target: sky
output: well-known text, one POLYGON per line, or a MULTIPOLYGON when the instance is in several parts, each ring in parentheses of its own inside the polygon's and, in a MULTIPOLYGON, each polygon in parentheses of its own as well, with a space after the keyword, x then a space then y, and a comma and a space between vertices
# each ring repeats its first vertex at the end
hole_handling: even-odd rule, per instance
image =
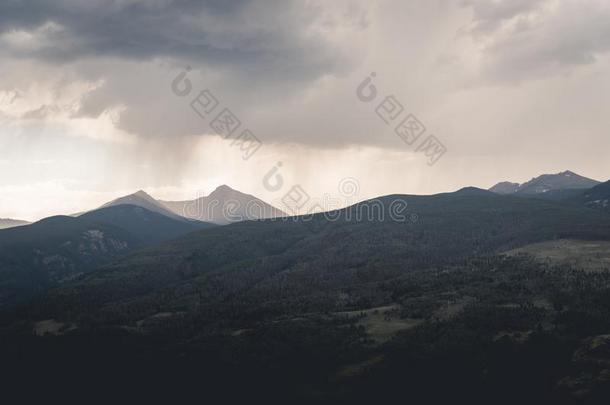
POLYGON ((94 208, 109 200, 142 189, 157 198, 168 200, 194 199, 224 184, 276 204, 297 185, 315 201, 330 196, 345 197, 346 203, 387 194, 429 194, 473 186, 487 188, 500 181, 524 182, 540 174, 570 170, 604 182, 610 178, 610 113, 610 2, 603 0, 317 0, 203 0, 7 0, 0 3, 0 216, 31 220, 94 208))

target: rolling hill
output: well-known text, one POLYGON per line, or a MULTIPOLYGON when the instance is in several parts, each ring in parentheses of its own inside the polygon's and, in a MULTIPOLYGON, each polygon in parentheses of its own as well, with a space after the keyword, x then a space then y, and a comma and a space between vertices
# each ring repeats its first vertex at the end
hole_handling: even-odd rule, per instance
POLYGON ((164 215, 131 205, 120 205, 98 209, 77 217, 61 216, 51 217, 27 226, 23 226, 0 231, 0 306, 16 302, 81 273, 93 270, 97 267, 133 250, 171 239, 196 230, 212 227, 214 225, 193 221, 175 220, 164 215))
POLYGON ((140 206, 130 205, 117 205, 103 208, 83 214, 78 218, 93 222, 99 222, 112 225, 127 230, 131 235, 135 236, 140 243, 144 245, 150 245, 176 238, 190 232, 203 229, 207 229, 215 227, 216 225, 200 221, 188 220, 181 218, 175 219, 164 214, 148 210, 140 206))
POLYGON ((541 200, 502 196, 478 189, 466 189, 458 192, 428 196, 389 196, 330 213, 302 217, 243 222, 191 234, 154 248, 147 249, 105 267, 65 289, 60 289, 45 298, 42 317, 61 318, 67 309, 80 308, 79 321, 114 323, 135 321, 158 312, 181 310, 209 310, 219 313, 228 310, 250 313, 255 307, 259 316, 276 315, 288 307, 294 312, 321 310, 349 310, 369 294, 372 287, 412 270, 444 265, 475 256, 497 252, 540 241, 563 238, 584 239, 610 239, 610 218, 605 214, 582 207, 541 200), (408 207, 408 214, 400 222, 388 214, 398 212, 397 207, 408 207), (353 291, 340 301, 329 298, 345 290, 353 291), (103 318, 95 309, 104 307, 103 318), (303 299, 313 295, 320 298, 303 299))

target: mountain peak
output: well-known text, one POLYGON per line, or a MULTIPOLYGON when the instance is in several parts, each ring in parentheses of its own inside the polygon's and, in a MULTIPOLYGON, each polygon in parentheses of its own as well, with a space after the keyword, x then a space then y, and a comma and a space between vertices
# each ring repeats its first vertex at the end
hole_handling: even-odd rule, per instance
POLYGON ((232 188, 227 185, 224 184, 219 186, 211 193, 210 193, 209 197, 214 197, 223 196, 229 193, 233 193, 244 194, 232 188))
POLYGON ((138 191, 132 194, 134 196, 144 198, 148 198, 152 199, 152 198, 149 194, 142 190, 138 190, 138 191))
POLYGON ((250 220, 280 217, 287 215, 280 210, 268 204, 252 195, 246 194, 223 183, 208 195, 201 197, 191 201, 162 201, 163 205, 173 212, 192 219, 224 225, 229 223, 250 220))
POLYGON ((489 190, 501 194, 512 194, 516 193, 523 194, 538 194, 545 193, 552 191, 574 189, 587 189, 595 186, 600 183, 595 180, 581 176, 570 170, 566 170, 562 172, 554 174, 544 174, 534 178, 527 182, 522 184, 505 182, 498 183, 489 190))
POLYGON ((454 193, 455 195, 468 196, 494 195, 492 194, 495 194, 490 191, 475 187, 471 186, 467 186, 462 188, 454 193))
POLYGON ((229 186, 225 184, 223 184, 219 186, 213 191, 236 191, 233 189, 229 186))
POLYGON ((520 185, 519 183, 514 183, 505 181, 503 182, 498 183, 489 189, 489 191, 499 194, 513 194, 519 189, 520 185))
POLYGON ((99 208, 105 208, 120 205, 131 205, 141 207, 153 212, 161 214, 174 219, 186 220, 183 217, 172 212, 143 190, 138 190, 137 192, 123 197, 118 198, 103 205, 99 208))

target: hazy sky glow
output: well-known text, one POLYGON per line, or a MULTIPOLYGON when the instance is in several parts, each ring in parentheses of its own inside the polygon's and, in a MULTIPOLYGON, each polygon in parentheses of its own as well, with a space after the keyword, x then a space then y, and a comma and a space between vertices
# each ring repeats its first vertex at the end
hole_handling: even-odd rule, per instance
POLYGON ((33 220, 53 214, 78 212, 142 188, 160 199, 191 199, 224 183, 273 203, 294 184, 300 184, 314 197, 336 193, 341 178, 352 177, 359 181, 359 199, 393 193, 422 194, 453 190, 468 184, 486 188, 501 180, 524 181, 538 174, 571 170, 602 181, 610 179, 610 113, 610 2, 603 0, 377 0, 327 1, 175 0, 1 1, 0 7, 0 216, 33 220), (375 113, 375 106, 387 95, 393 95, 447 146, 447 153, 433 166, 428 165, 424 156, 405 144, 375 113), (210 89, 224 107, 230 108, 264 145, 251 159, 244 161, 238 148, 214 133, 188 104, 204 88, 210 89), (356 88, 373 71, 380 99, 367 105, 356 98, 356 88), (171 82, 187 65, 192 68, 188 77, 194 87, 191 96, 177 97, 171 90, 171 82), (265 188, 261 179, 280 161, 285 187, 275 193, 265 188))

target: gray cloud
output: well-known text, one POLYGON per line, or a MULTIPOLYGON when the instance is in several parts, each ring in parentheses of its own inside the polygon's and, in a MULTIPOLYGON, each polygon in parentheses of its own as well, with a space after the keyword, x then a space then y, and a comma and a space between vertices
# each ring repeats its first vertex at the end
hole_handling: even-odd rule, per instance
POLYGON ((501 24, 517 16, 529 13, 540 8, 544 4, 545 0, 502 0, 498 1, 482 0, 464 0, 462 5, 471 7, 473 11, 473 17, 471 27, 471 31, 477 33, 490 33, 500 28, 501 24))
MULTIPOLYGON (((268 143, 306 144, 324 148, 369 145, 398 150, 404 146, 389 126, 385 126, 373 111, 382 97, 393 94, 435 134, 444 139, 458 138, 459 132, 457 106, 477 97, 454 94, 456 88, 476 91, 490 84, 505 86, 541 78, 548 78, 591 63, 608 50, 609 7, 601 1, 495 0, 467 0, 457 3, 438 1, 380 1, 371 6, 365 1, 326 2, 274 1, 217 1, 141 0, 89 1, 61 0, 53 2, 39 0, 30 2, 6 1, 0 4, 0 56, 13 61, 28 61, 41 66, 32 77, 50 66, 48 76, 59 73, 69 80, 100 84, 79 99, 69 98, 67 103, 80 105, 73 118, 96 118, 112 109, 115 127, 139 136, 156 138, 210 134, 209 121, 203 121, 187 105, 200 89, 210 88, 225 107, 232 109, 247 127, 268 143), (367 106, 355 98, 355 87, 373 70, 378 71, 377 84, 380 99, 367 106), (188 64, 192 67, 193 94, 180 100, 168 88, 175 75, 188 64), (461 47, 464 36, 454 36, 461 27, 476 46, 461 47)), ((49 99, 33 104, 26 118, 43 120, 57 110, 49 99)), ((482 106, 472 106, 475 110, 490 111, 489 103, 481 102, 482 106)), ((4 85, 9 91, 14 88, 8 80, 4 85)), ((525 89, 518 95, 530 98, 525 89)))
MULTIPOLYGON (((247 111, 297 96, 322 77, 347 74, 357 62, 357 56, 344 49, 332 39, 333 32, 339 30, 361 31, 367 27, 366 11, 353 2, 332 12, 321 3, 292 0, 252 1, 139 0, 91 1, 63 0, 53 2, 38 0, 30 2, 9 1, 0 3, 0 56, 14 60, 35 60, 47 65, 62 66, 74 73, 73 78, 102 84, 85 96, 75 117, 96 117, 117 105, 123 109, 117 124, 121 129, 142 136, 167 136, 202 134, 210 131, 184 103, 178 103, 169 91, 169 84, 178 71, 188 65, 194 69, 191 78, 198 86, 213 88, 225 103, 247 119, 247 111)), ((289 133, 271 135, 277 140, 280 136, 289 141, 297 140, 289 133)), ((44 118, 44 108, 28 117, 44 118)), ((250 127, 256 126, 250 118, 250 127)))
POLYGON ((320 8, 293 1, 278 0, 263 2, 248 0, 227 1, 213 0, 198 1, 194 0, 146 1, 137 0, 107 1, 97 0, 89 1, 62 0, 53 2, 42 0, 24 2, 8 0, 0 3, 0 32, 22 31, 38 33, 40 38, 30 38, 31 46, 8 45, 4 51, 14 57, 36 58, 56 63, 73 62, 83 58, 106 57, 133 60, 147 60, 164 57, 186 60, 213 68, 228 68, 251 74, 266 74, 289 80, 310 79, 339 68, 346 61, 322 36, 315 33, 315 25, 324 23, 320 8))
POLYGON ((498 0, 494 1, 468 0, 463 3, 473 9, 473 18, 468 30, 475 40, 483 45, 480 79, 498 82, 518 82, 529 79, 546 77, 567 72, 581 65, 592 64, 603 54, 610 51, 610 4, 605 1, 576 1, 568 0, 557 2, 546 0, 498 0))

